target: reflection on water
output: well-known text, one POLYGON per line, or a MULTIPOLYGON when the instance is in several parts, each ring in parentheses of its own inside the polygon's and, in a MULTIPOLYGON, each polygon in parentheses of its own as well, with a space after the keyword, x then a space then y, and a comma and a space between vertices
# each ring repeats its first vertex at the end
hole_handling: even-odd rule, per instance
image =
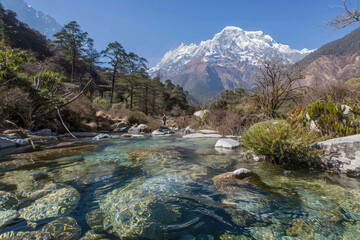
POLYGON ((216 140, 185 140, 177 138, 149 138, 142 139, 123 139, 98 142, 99 148, 87 151, 63 151, 59 154, 44 155, 35 161, 17 160, 17 165, 6 164, 2 166, 12 166, 0 170, 0 239, 81 239, 211 239, 360 239, 360 181, 341 175, 330 175, 326 173, 310 170, 286 169, 263 162, 248 162, 239 158, 239 151, 220 153, 213 149, 216 140), (244 167, 252 170, 260 177, 255 181, 249 182, 222 189, 216 189, 212 180, 217 175, 244 167))

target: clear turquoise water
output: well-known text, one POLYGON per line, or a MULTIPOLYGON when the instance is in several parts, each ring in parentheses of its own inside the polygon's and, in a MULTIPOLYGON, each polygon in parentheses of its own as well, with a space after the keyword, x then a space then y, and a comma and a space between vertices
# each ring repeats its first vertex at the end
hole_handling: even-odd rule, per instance
MULTIPOLYGON (((36 191, 52 184, 63 184, 75 188, 80 194, 80 200, 71 212, 57 215, 66 215, 74 218, 81 227, 82 237, 92 228, 86 220, 86 215, 94 211, 101 213, 91 220, 98 219, 104 229, 102 238, 109 239, 155 239, 360 239, 360 181, 343 175, 335 175, 313 170, 290 169, 272 165, 266 162, 254 162, 240 159, 241 150, 225 153, 216 152, 213 148, 216 140, 169 138, 149 138, 108 140, 95 142, 100 148, 80 154, 68 154, 38 161, 34 164, 0 170, 0 191, 29 196, 36 191), (239 186, 236 191, 220 192, 215 189, 212 178, 219 174, 235 170, 244 167, 250 169, 259 175, 264 184, 239 186)), ((59 216, 54 216, 35 221, 34 229, 20 216, 9 223, 1 230, 0 234, 12 231, 36 231, 59 216)), ((22 204, 13 209, 19 210, 31 204, 33 200, 22 200, 22 204)))

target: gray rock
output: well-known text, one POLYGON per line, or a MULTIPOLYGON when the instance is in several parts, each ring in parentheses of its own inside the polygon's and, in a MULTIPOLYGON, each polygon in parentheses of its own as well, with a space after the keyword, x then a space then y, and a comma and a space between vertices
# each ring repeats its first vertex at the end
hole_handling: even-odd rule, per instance
POLYGON ((167 135, 174 134, 174 132, 170 130, 166 130, 164 131, 160 130, 156 130, 152 132, 152 135, 158 136, 161 135, 167 135))
POLYGON ((239 179, 243 179, 247 177, 249 177, 253 175, 253 172, 250 170, 245 168, 242 168, 235 170, 233 173, 234 176, 239 179))
POLYGON ((22 139, 22 138, 19 134, 15 133, 11 133, 6 135, 8 139, 22 139))
POLYGON ((202 118, 209 112, 206 110, 201 110, 196 112, 193 114, 197 117, 202 118))
POLYGON ((15 142, 10 140, 6 138, 0 138, 0 149, 5 148, 12 147, 16 147, 16 143, 15 142))
POLYGON ((0 229, 4 227, 10 223, 12 221, 20 216, 20 215, 17 211, 13 210, 8 210, 4 211, 0 211, 0 229))
POLYGON ((130 129, 126 127, 121 127, 123 128, 116 128, 112 131, 115 132, 126 132, 130 129))
POLYGON ((15 139, 16 146, 26 146, 30 144, 28 140, 21 139, 17 139, 16 141, 15 139))
POLYGON ((326 168, 332 171, 338 172, 360 177, 360 135, 354 135, 345 137, 332 139, 314 144, 313 146, 320 149, 323 149, 324 151, 321 157, 321 160, 324 164, 326 168))
POLYGON ((184 133, 187 134, 195 133, 197 131, 195 129, 190 126, 189 126, 185 128, 184 133))
POLYGON ((98 140, 107 138, 111 138, 112 137, 108 134, 100 134, 93 138, 94 140, 98 140))
POLYGON ((199 138, 219 138, 223 137, 219 134, 205 134, 199 133, 195 133, 193 134, 189 134, 182 137, 188 139, 199 138))
POLYGON ((117 126, 115 127, 120 129, 121 128, 125 128, 129 129, 130 127, 130 126, 127 122, 123 121, 122 121, 116 125, 117 126))
POLYGON ((216 148, 220 148, 233 149, 238 148, 240 145, 238 141, 231 139, 219 139, 215 145, 216 148))
POLYGON ((218 131, 214 130, 200 130, 197 132, 204 134, 218 134, 218 131))
MULTIPOLYGON (((72 132, 72 133, 75 137, 82 138, 90 137, 94 137, 98 135, 98 133, 94 132, 72 132)), ((72 136, 68 133, 64 133, 66 134, 59 135, 58 137, 70 137, 72 136)))
POLYGON ((36 132, 28 131, 27 132, 28 135, 45 136, 52 136, 54 135, 51 130, 52 129, 43 129, 36 132))

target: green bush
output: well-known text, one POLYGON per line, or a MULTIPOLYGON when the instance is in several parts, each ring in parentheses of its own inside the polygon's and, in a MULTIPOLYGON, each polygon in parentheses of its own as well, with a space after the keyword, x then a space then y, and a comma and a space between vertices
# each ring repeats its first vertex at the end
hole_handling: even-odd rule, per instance
POLYGON ((112 107, 111 106, 110 101, 106 99, 100 98, 102 97, 98 97, 94 99, 93 102, 93 103, 100 104, 101 104, 107 107, 108 108, 112 107))
POLYGON ((310 145, 313 143, 320 141, 320 139, 317 132, 313 131, 307 131, 304 127, 299 124, 291 124, 283 120, 272 120, 270 121, 261 122, 254 125, 243 135, 242 144, 245 147, 252 150, 256 154, 263 155, 265 156, 274 163, 296 165, 307 163, 312 159, 310 145))
POLYGON ((339 103, 335 104, 329 96, 326 103, 320 102, 320 101, 312 103, 312 105, 307 107, 307 111, 309 119, 306 120, 309 122, 313 121, 322 134, 328 136, 329 138, 346 136, 360 133, 360 125, 356 118, 358 114, 354 108, 350 108, 353 110, 346 114, 345 113, 346 108, 339 103))

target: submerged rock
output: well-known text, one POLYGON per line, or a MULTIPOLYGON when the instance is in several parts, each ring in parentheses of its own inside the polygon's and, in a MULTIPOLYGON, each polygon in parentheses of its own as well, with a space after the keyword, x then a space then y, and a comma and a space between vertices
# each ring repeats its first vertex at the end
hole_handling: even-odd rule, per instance
POLYGON ((104 228, 103 224, 105 219, 105 216, 102 210, 101 209, 98 209, 91 211, 86 214, 86 223, 90 226, 92 230, 96 232, 100 232, 100 233, 105 231, 104 228))
POLYGON ((236 191, 240 188, 238 187, 249 185, 253 185, 252 181, 261 181, 259 177, 251 171, 243 168, 244 169, 239 169, 233 172, 229 172, 225 173, 215 176, 212 180, 216 189, 221 192, 236 191))
POLYGON ((291 224, 292 226, 286 230, 286 234, 289 236, 294 237, 298 237, 302 239, 312 239, 314 235, 314 230, 311 225, 303 220, 299 219, 295 219, 291 221, 291 224))
POLYGON ((0 235, 0 240, 26 240, 30 239, 49 240, 78 240, 81 234, 81 229, 76 220, 70 217, 61 217, 45 225, 41 230, 37 231, 22 232, 20 231, 17 232, 13 231, 4 233, 0 235))
POLYGON ((76 220, 70 217, 61 217, 47 224, 42 228, 40 232, 49 236, 50 236, 50 239, 59 240, 67 239, 68 240, 78 240, 81 234, 81 228, 76 221, 76 220))
POLYGON ((13 210, 8 210, 4 211, 0 211, 0 229, 1 229, 7 225, 12 221, 20 216, 20 215, 17 211, 13 210))
POLYGON ((31 197, 42 196, 29 206, 19 210, 20 217, 30 221, 39 221, 39 220, 67 215, 73 211, 77 205, 80 198, 80 194, 77 190, 70 186, 62 185, 51 185, 53 188, 49 188, 43 192, 38 192, 37 195, 33 195, 31 197))
POLYGON ((79 239, 82 240, 106 240, 104 239, 105 235, 104 234, 100 234, 95 232, 91 230, 89 231, 87 231, 83 237, 79 239))

